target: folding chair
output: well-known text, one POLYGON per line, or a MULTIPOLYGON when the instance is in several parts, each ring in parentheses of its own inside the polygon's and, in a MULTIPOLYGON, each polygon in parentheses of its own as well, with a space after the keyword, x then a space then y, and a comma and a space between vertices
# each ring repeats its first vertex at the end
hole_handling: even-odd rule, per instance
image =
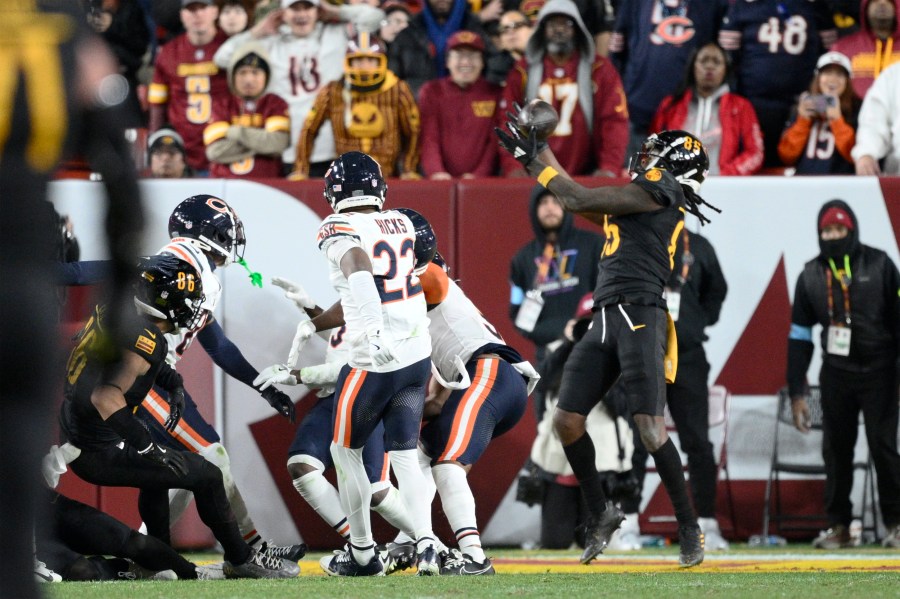
MULTIPOLYGON (((786 441, 782 437, 791 432, 797 435, 802 434, 794 428, 791 401, 787 388, 779 389, 779 395, 770 471, 765 490, 764 509, 762 532, 764 538, 769 536, 770 525, 774 524, 776 531, 819 531, 822 522, 828 520, 825 512, 814 514, 787 513, 783 510, 780 484, 782 480, 780 475, 784 473, 807 477, 825 477, 825 467, 821 460, 815 463, 795 461, 797 456, 785 455, 783 447, 786 441)), ((875 487, 873 463, 870 454, 865 462, 854 462, 854 470, 860 469, 865 472, 863 488, 863 496, 859 513, 853 516, 863 521, 863 531, 872 533, 873 539, 877 532, 877 507, 875 503, 875 487)), ((810 413, 810 430, 822 432, 823 424, 820 387, 811 386, 806 398, 810 413)))
MULTIPOLYGON (((711 441, 713 445, 717 468, 717 482, 724 472, 724 479, 727 496, 728 515, 730 519, 731 531, 735 530, 736 518, 730 476, 728 468, 727 442, 728 438, 728 423, 730 410, 731 394, 724 386, 714 385, 709 388, 709 408, 708 421, 711 441)), ((667 404, 664 411, 665 426, 669 433, 678 433, 667 404)), ((648 520, 653 523, 675 521, 674 516, 661 516, 650 516, 648 520)), ((686 457, 681 451, 684 472, 688 472, 686 457)), ((656 472, 655 466, 648 462, 647 473, 656 472)))

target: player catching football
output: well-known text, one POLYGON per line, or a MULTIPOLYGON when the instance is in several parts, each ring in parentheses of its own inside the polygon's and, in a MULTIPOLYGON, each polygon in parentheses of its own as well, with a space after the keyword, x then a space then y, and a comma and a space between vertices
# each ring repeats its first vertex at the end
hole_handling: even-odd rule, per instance
POLYGON ((495 129, 500 142, 538 181, 557 196, 565 209, 602 225, 606 236, 595 293, 592 325, 566 362, 554 424, 590 510, 581 562, 586 564, 602 552, 625 516, 605 495, 595 464, 595 447, 585 428, 586 417, 621 374, 625 383, 630 407, 643 442, 653 458, 673 505, 679 526, 680 566, 696 566, 704 560, 704 539, 688 496, 680 456, 666 432, 663 417, 667 381, 674 381, 677 367, 677 347, 674 328, 662 291, 671 271, 675 244, 684 225, 686 211, 707 222, 699 207, 706 203, 697 195, 708 171, 708 156, 700 140, 686 131, 666 131, 649 136, 630 162, 631 183, 621 187, 587 188, 573 181, 559 164, 549 147, 539 140, 537 131, 525 122, 518 125, 513 114, 505 130, 495 129))

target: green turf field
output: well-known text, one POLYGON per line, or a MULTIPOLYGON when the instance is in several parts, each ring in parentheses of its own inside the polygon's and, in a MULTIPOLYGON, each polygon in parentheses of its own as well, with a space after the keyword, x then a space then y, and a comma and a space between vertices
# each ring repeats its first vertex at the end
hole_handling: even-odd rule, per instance
MULTIPOLYGON (((44 587, 53 599, 72 598, 149 599, 183 597, 187 599, 277 598, 358 597, 367 599, 415 597, 592 597, 605 596, 640 599, 715 597, 766 599, 770 597, 832 597, 870 599, 900 597, 900 552, 874 547, 827 553, 812 551, 807 544, 777 549, 751 549, 736 544, 731 552, 709 554, 703 565, 687 571, 677 568, 677 547, 629 553, 610 553, 588 566, 579 565, 575 551, 488 550, 498 572, 495 577, 448 577, 420 578, 404 573, 385 578, 341 579, 325 577, 316 563, 321 553, 309 555, 301 561, 302 575, 295 580, 267 581, 243 580, 199 581, 133 581, 94 583, 61 583, 44 587)), ((186 557, 200 564, 222 559, 214 554, 191 554, 186 557)))

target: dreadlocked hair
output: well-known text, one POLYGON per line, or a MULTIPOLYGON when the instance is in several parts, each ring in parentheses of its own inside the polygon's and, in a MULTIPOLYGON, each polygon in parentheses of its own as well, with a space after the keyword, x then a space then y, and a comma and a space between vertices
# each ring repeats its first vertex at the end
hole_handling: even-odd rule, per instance
POLYGON ((697 217, 700 222, 701 226, 712 221, 703 214, 700 209, 701 206, 706 206, 720 214, 723 211, 702 198, 688 186, 682 185, 686 201, 686 208, 687 212, 697 217))

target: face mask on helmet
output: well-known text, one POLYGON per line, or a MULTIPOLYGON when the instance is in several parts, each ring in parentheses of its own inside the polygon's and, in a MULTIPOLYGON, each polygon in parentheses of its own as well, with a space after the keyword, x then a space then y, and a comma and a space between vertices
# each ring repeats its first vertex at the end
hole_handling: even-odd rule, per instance
POLYGON ((368 32, 362 32, 348 42, 348 53, 345 55, 344 70, 346 80, 355 91, 370 91, 379 88, 385 80, 387 71, 387 60, 382 43, 378 39, 368 32), (360 65, 356 58, 367 58, 378 63, 370 65, 360 65))
POLYGON ((169 224, 169 234, 171 238, 182 237, 191 240, 203 251, 221 258, 224 267, 243 258, 246 241, 243 224, 233 209, 222 199, 209 195, 197 195, 186 199, 177 206, 170 217, 169 224))
POLYGON ((202 305, 205 300, 200 277, 194 268, 187 262, 169 254, 162 254, 143 258, 139 265, 140 272, 138 280, 134 286, 134 302, 139 312, 169 322, 176 328, 191 330, 199 326, 205 314, 202 305))
POLYGON ((339 156, 330 166, 324 177, 325 183, 324 196, 335 212, 362 207, 373 207, 380 210, 384 204, 387 187, 379 164, 371 157, 360 152, 352 151, 339 156))
POLYGON ((632 156, 629 163, 629 172, 633 178, 653 168, 663 169, 671 173, 681 185, 685 185, 692 189, 695 193, 699 193, 700 186, 704 182, 709 169, 709 160, 705 149, 700 141, 690 133, 678 130, 673 130, 651 135, 643 143, 641 149, 632 156))
POLYGON ((415 263, 414 274, 419 275, 423 274, 436 255, 436 237, 430 224, 424 216, 414 210, 407 208, 397 208, 396 210, 406 215, 413 224, 416 236, 414 245, 415 263))

